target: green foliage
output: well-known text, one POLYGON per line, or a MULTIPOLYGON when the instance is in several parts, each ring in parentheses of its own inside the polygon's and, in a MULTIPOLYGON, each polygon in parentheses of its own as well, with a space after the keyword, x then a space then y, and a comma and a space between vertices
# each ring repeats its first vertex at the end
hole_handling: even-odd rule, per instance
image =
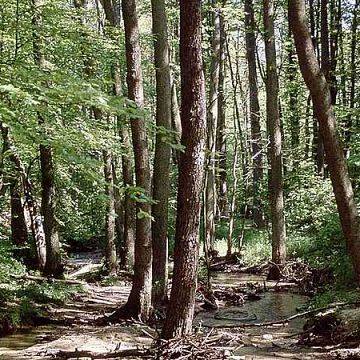
POLYGON ((314 308, 320 308, 328 305, 332 303, 341 302, 355 302, 360 301, 360 294, 359 290, 343 286, 336 286, 334 287, 328 287, 324 289, 324 291, 318 294, 313 298, 312 298, 310 302, 310 306, 314 308))
POLYGON ((269 234, 265 231, 261 231, 252 229, 245 232, 244 243, 242 252, 243 256, 242 258, 245 264, 250 265, 260 264, 261 263, 268 260, 271 256, 271 244, 269 238, 269 234))
POLYGON ((77 293, 82 290, 80 286, 68 286, 70 285, 55 282, 53 283, 42 283, 40 284, 32 282, 21 287, 17 292, 17 296, 22 299, 26 298, 30 301, 40 304, 47 304, 51 303, 60 305, 65 303, 70 299, 72 295, 77 293))

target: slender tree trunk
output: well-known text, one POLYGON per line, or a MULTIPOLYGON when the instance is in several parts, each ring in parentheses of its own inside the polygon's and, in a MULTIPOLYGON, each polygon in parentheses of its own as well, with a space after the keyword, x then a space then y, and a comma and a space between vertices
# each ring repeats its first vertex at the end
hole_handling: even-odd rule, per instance
MULTIPOLYGON (((121 192, 121 186, 120 182, 118 178, 117 169, 119 165, 117 160, 116 162, 114 158, 112 160, 112 172, 114 187, 115 214, 116 214, 115 222, 116 236, 116 248, 123 246, 124 242, 124 209, 123 198, 121 192)), ((119 254, 120 256, 120 251, 119 254)))
MULTIPOLYGON (((182 135, 181 120, 179 106, 178 102, 176 85, 173 74, 171 77, 171 114, 172 130, 176 132, 175 139, 176 143, 179 144, 181 143, 181 133, 182 135)), ((177 149, 173 149, 173 160, 174 164, 178 164, 180 159, 181 152, 177 149)))
MULTIPOLYGON (((151 217, 151 207, 150 202, 146 201, 137 203, 135 253, 134 274, 132 287, 129 298, 125 306, 120 309, 120 315, 128 317, 140 317, 145 320, 149 317, 151 306, 152 264, 151 217)), ((136 6, 135 0, 123 0, 122 5, 125 32, 126 48, 127 74, 128 97, 136 104, 140 111, 143 107, 144 103, 142 73, 141 70, 141 52, 139 38, 139 31, 136 6)), ((151 197, 151 181, 146 124, 143 114, 138 117, 131 120, 131 129, 135 160, 135 164, 136 186, 144 190, 144 196, 151 197)))
POLYGON ((245 17, 246 39, 246 54, 248 66, 249 93, 250 109, 251 135, 253 166, 253 218, 256 226, 262 229, 265 225, 262 202, 260 192, 261 188, 261 184, 263 177, 263 159, 261 139, 260 112, 258 94, 256 60, 255 18, 254 20, 254 12, 252 0, 245 0, 245 17))
POLYGON ((58 226, 55 215, 56 211, 55 195, 56 197, 54 180, 55 172, 52 149, 49 145, 40 145, 40 158, 42 181, 42 204, 41 202, 42 215, 44 219, 44 229, 46 245, 46 262, 44 272, 48 276, 50 275, 56 277, 62 277, 64 269, 61 260, 59 236, 57 226, 58 226))
MULTIPOLYGON (((135 204, 128 189, 134 185, 134 177, 131 158, 131 145, 130 136, 127 124, 124 123, 122 118, 118 116, 117 121, 119 134, 122 145, 122 170, 123 184, 125 188, 124 202, 123 239, 122 247, 120 257, 121 266, 129 270, 133 269, 134 263, 136 215, 135 204)), ((106 18, 110 25, 114 27, 120 27, 120 20, 116 13, 114 4, 112 0, 102 0, 106 18)), ((115 96, 122 96, 121 81, 119 63, 115 62, 113 69, 113 78, 114 84, 113 91, 115 96)))
POLYGON ((10 184, 11 210, 11 233, 13 244, 20 246, 24 245, 27 241, 28 235, 27 228, 24 211, 24 206, 22 200, 21 192, 20 187, 20 183, 19 179, 13 179, 10 184))
POLYGON ((341 223, 349 255, 352 261, 357 281, 360 282, 360 227, 359 216, 356 205, 353 191, 342 149, 336 131, 336 124, 334 112, 332 106, 331 96, 329 86, 323 73, 319 68, 307 24, 305 5, 305 0, 289 0, 289 15, 293 32, 301 70, 306 84, 310 91, 319 124, 320 131, 323 138, 325 151, 341 223))
MULTIPOLYGON (((105 194, 107 198, 105 221, 105 265, 106 269, 109 274, 114 274, 118 271, 116 244, 115 241, 116 237, 115 206, 115 200, 114 181, 112 168, 113 156, 109 150, 105 149, 104 148, 103 153, 104 179, 105 181, 105 194)), ((84 62, 84 73, 90 78, 93 76, 95 71, 93 58, 86 58, 84 62)), ((111 17, 110 22, 112 24, 116 23, 116 18, 114 14, 111 10, 112 5, 111 0, 103 2, 106 18, 111 17)), ((100 121, 104 115, 100 109, 93 107, 91 108, 95 121, 100 121)), ((87 0, 75 0, 74 4, 76 8, 83 9, 86 7, 87 0)), ((81 31, 81 35, 83 38, 85 46, 86 44, 87 36, 85 32, 81 31)), ((111 132, 111 122, 110 118, 107 118, 108 127, 108 131, 111 132)))
POLYGON ((226 131, 226 110, 225 87, 225 81, 226 45, 225 22, 224 15, 221 10, 220 15, 220 38, 219 61, 219 75, 218 98, 218 119, 216 135, 217 135, 216 144, 216 151, 218 155, 218 198, 219 218, 227 218, 228 214, 227 184, 227 154, 226 131))
POLYGON ((270 172, 269 191, 272 226, 272 261, 278 265, 284 265, 286 258, 286 235, 284 209, 283 189, 282 158, 282 145, 279 110, 279 89, 277 69, 274 24, 274 4, 273 0, 263 0, 264 12, 265 47, 266 59, 266 99, 267 127, 269 132, 270 144, 269 154, 271 171, 270 172))
POLYGON ((182 109, 181 113, 182 129, 182 143, 185 147, 185 151, 182 155, 179 167, 178 198, 174 258, 174 270, 172 290, 165 323, 162 332, 162 337, 168 339, 173 337, 186 335, 192 331, 192 322, 194 313, 195 295, 197 284, 197 272, 199 237, 199 228, 201 201, 201 196, 203 185, 203 181, 206 120, 205 89, 201 49, 201 0, 180 0, 180 52, 182 109))
POLYGON ((106 255, 105 257, 106 261, 106 268, 109 274, 115 274, 118 268, 117 259, 116 245, 115 240, 115 206, 114 185, 114 181, 112 167, 112 156, 109 150, 104 150, 103 153, 104 168, 105 188, 105 193, 107 197, 106 215, 105 224, 106 247, 105 251, 106 255))
POLYGON ((349 103, 349 113, 346 120, 345 133, 345 142, 347 150, 346 153, 346 157, 350 157, 350 142, 353 130, 353 123, 355 103, 355 89, 357 68, 356 67, 357 62, 356 56, 358 32, 358 12, 360 5, 360 0, 356 0, 354 8, 353 15, 351 30, 351 37, 350 60, 350 86, 349 103))
MULTIPOLYGON (((129 270, 133 268, 134 263, 136 228, 136 207, 134 202, 128 189, 134 185, 134 177, 130 152, 131 152, 131 144, 129 131, 126 124, 120 124, 119 126, 120 138, 123 146, 122 167, 123 183, 125 187, 124 204, 124 239, 121 264, 124 268, 129 270)), ((119 118, 117 122, 121 122, 119 118)))
POLYGON ((213 29, 214 28, 211 41, 211 63, 210 67, 209 98, 207 116, 207 150, 206 171, 204 211, 205 209, 205 245, 208 250, 212 250, 215 242, 215 216, 217 204, 216 189, 216 135, 218 119, 218 98, 219 78, 220 56, 220 9, 214 4, 211 11, 213 29))
MULTIPOLYGON (((53 156, 53 152, 51 146, 47 144, 40 144, 41 184, 42 182, 42 198, 41 209, 44 220, 44 227, 46 247, 46 261, 44 273, 51 276, 60 277, 63 275, 63 266, 61 260, 60 246, 58 228, 56 217, 56 194, 54 177, 55 173, 53 156)), ((33 41, 33 53, 35 62, 39 69, 44 69, 45 65, 45 58, 42 51, 42 41, 40 33, 41 26, 41 0, 31 0, 33 41)), ((46 135, 46 125, 44 119, 39 112, 38 117, 40 126, 44 131, 46 135)))
POLYGON ((330 54, 330 80, 329 82, 332 102, 335 106, 338 89, 337 84, 336 72, 338 56, 338 50, 339 36, 341 17, 340 19, 341 14, 340 10, 336 5, 336 0, 330 0, 330 34, 329 38, 330 54))
MULTIPOLYGON (((315 114, 315 110, 313 108, 313 155, 317 170, 317 173, 323 177, 324 171, 324 150, 323 143, 321 137, 319 133, 318 124, 315 114)), ((312 42, 317 56, 318 61, 320 61, 319 39, 318 32, 319 34, 318 24, 320 23, 319 18, 319 14, 321 13, 320 4, 321 0, 317 0, 317 5, 314 4, 314 0, 310 0, 309 3, 310 25, 312 42)))
POLYGON ((311 97, 309 96, 308 95, 307 99, 305 115, 305 130, 304 135, 305 139, 304 154, 304 160, 308 160, 311 156, 310 152, 311 140, 310 120, 311 116, 312 118, 311 111, 312 106, 311 101, 311 97))
MULTIPOLYGON (((160 305, 167 296, 168 270, 168 202, 170 186, 170 165, 171 149, 169 144, 163 140, 163 136, 159 130, 156 137, 154 164, 153 189, 153 198, 155 202, 152 208, 152 213, 154 220, 152 227, 153 251, 153 262, 152 266, 153 276, 153 302, 155 306, 160 305)), ((154 55, 156 71, 156 125, 167 130, 171 130, 171 90, 168 41, 167 20, 165 8, 165 0, 151 0, 152 11, 154 46, 154 55)))
MULTIPOLYGON (((233 151, 232 172, 232 177, 233 181, 230 205, 229 218, 229 223, 227 237, 227 256, 231 256, 232 252, 233 236, 235 221, 236 197, 238 181, 237 169, 238 159, 238 153, 239 143, 237 131, 237 122, 236 117, 234 111, 234 147, 233 151)), ((239 253, 240 251, 240 245, 239 247, 239 253)))
POLYGON ((297 67, 294 61, 294 56, 295 56, 291 37, 290 24, 289 27, 289 34, 288 57, 288 79, 290 87, 289 96, 290 127, 291 137, 291 146, 295 156, 298 152, 298 148, 300 144, 300 120, 298 104, 299 100, 298 98, 298 94, 296 78, 297 67))

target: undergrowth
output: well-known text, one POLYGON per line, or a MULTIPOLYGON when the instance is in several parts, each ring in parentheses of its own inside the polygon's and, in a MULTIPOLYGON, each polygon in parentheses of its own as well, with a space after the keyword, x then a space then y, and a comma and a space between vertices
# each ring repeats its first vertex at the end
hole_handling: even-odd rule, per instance
POLYGON ((20 280, 13 275, 18 277, 26 274, 26 267, 13 257, 13 248, 11 244, 5 241, 1 241, 0 250, 0 262, 2 265, 0 268, 0 336, 12 332, 21 326, 33 324, 36 318, 43 314, 43 304, 53 304, 60 305, 64 304, 75 294, 82 290, 80 286, 70 286, 66 284, 54 282, 48 282, 36 283, 32 281, 24 280, 20 280))

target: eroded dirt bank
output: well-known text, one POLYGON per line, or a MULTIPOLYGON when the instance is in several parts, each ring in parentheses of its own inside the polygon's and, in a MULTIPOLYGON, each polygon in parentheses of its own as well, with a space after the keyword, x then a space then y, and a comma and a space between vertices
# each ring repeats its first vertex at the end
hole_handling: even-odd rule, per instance
MULTIPOLYGON (((136 359, 142 358, 155 359, 314 359, 350 358, 351 350, 339 350, 339 345, 327 344, 310 345, 299 342, 306 320, 305 316, 296 317, 288 322, 284 321, 303 310, 308 300, 307 296, 301 294, 297 285, 291 282, 283 282, 267 281, 264 275, 221 271, 212 274, 213 294, 216 300, 217 309, 213 308, 200 286, 196 309, 198 313, 195 320, 196 333, 192 338, 164 343, 157 342, 157 329, 138 322, 128 322, 100 327, 95 325, 94 320, 112 312, 121 304, 125 302, 130 290, 130 282, 125 278, 104 282, 92 282, 85 285, 85 292, 77 294, 63 307, 49 307, 48 312, 54 323, 51 325, 28 329, 0 339, 0 359, 8 360, 91 358, 121 358, 136 359)), ((71 260, 71 278, 88 278, 100 267, 100 257, 87 255, 71 260)), ((353 342, 351 347, 358 345, 353 342)))

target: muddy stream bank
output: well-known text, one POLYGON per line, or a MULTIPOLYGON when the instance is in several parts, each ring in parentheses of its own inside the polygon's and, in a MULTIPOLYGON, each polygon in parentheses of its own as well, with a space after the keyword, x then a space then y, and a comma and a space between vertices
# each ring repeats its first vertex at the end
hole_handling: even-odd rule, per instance
MULTIPOLYGON (((296 287, 290 284, 283 284, 286 290, 276 291, 277 283, 265 281, 265 277, 251 274, 217 272, 212 275, 213 289, 242 289, 258 294, 251 300, 247 300, 242 304, 233 305, 225 301, 219 303, 219 309, 215 311, 201 311, 197 314, 194 324, 198 332, 202 331, 206 334, 225 333, 228 339, 228 350, 225 358, 234 359, 312 359, 319 358, 326 359, 326 349, 301 346, 297 344, 297 335, 301 332, 305 322, 304 318, 295 319, 286 325, 267 327, 257 327, 233 328, 242 323, 260 323, 281 320, 295 314, 306 305, 308 298, 298 293, 296 287)), ((102 286, 96 283, 87 285, 85 293, 78 294, 72 301, 60 308, 51 308, 51 316, 57 319, 69 319, 69 325, 56 325, 42 326, 25 330, 20 330, 15 334, 0 338, 0 360, 54 359, 59 351, 68 351, 83 350, 105 354, 118 350, 142 347, 147 348, 151 346, 156 336, 156 330, 140 323, 125 323, 102 327, 92 326, 92 320, 111 312, 120 304, 124 303, 130 290, 130 282, 122 280, 111 286, 102 286)))

